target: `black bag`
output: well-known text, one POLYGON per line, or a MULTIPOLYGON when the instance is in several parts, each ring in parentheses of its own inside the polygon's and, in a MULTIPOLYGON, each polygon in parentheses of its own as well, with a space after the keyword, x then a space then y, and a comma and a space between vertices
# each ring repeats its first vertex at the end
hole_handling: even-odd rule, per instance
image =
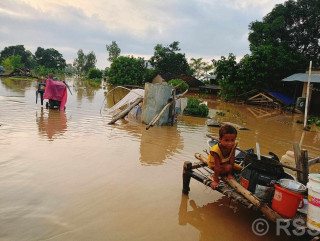
POLYGON ((257 155, 253 154, 247 153, 244 160, 245 164, 245 168, 242 170, 241 177, 248 182, 247 188, 250 192, 255 193, 256 187, 257 184, 263 186, 273 186, 277 180, 286 177, 286 175, 282 166, 280 166, 278 161, 270 157, 262 156, 260 160, 258 160, 257 155))

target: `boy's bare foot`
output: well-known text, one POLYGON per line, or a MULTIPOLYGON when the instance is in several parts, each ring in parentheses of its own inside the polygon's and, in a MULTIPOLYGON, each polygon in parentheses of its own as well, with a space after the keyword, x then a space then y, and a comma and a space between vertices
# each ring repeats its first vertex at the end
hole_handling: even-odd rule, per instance
POLYGON ((210 186, 214 191, 219 185, 219 183, 215 181, 213 181, 210 185, 210 186))

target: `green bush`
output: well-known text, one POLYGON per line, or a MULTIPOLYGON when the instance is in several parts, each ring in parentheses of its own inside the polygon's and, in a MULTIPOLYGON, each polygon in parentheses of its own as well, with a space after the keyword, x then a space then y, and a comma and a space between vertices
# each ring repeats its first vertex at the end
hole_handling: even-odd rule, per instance
MULTIPOLYGON (((189 85, 188 84, 184 82, 184 83, 181 84, 176 90, 177 94, 183 93, 185 91, 189 88, 189 85)), ((171 79, 168 83, 168 85, 176 86, 182 82, 184 81, 181 79, 171 79)))
POLYGON ((145 63, 143 58, 134 58, 133 56, 129 57, 123 56, 121 56, 115 59, 114 59, 107 74, 108 74, 108 83, 112 85, 142 85, 145 83, 145 79, 147 70, 145 66, 145 63))
POLYGON ((200 102, 198 99, 192 98, 188 98, 187 106, 184 111, 184 115, 185 114, 193 116, 207 117, 209 112, 209 111, 208 107, 204 104, 200 104, 200 102))
POLYGON ((88 74, 87 73, 87 78, 91 80, 92 79, 101 79, 103 74, 102 71, 98 70, 100 69, 90 68, 88 74))
POLYGON ((24 65, 21 61, 21 56, 19 55, 13 55, 9 57, 3 60, 2 60, 1 64, 4 68, 8 70, 12 70, 16 68, 20 68, 25 66, 24 65))
POLYGON ((40 76, 45 76, 45 77, 50 73, 52 73, 56 75, 59 74, 64 74, 64 70, 50 68, 40 65, 36 66, 31 70, 37 75, 40 76))

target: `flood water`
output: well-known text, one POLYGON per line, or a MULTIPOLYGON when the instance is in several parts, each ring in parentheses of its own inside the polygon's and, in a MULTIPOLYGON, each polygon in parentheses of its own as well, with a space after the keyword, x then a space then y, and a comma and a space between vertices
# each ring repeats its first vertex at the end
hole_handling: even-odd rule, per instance
MULTIPOLYGON (((193 154, 208 149, 206 133, 218 136, 218 128, 207 126, 204 118, 180 116, 175 126, 155 127, 146 130, 144 125, 121 120, 114 125, 107 125, 111 118, 105 114, 105 110, 114 104, 110 94, 104 102, 107 88, 94 88, 70 79, 65 80, 70 85, 73 96, 69 93, 65 111, 48 110, 35 103, 37 82, 17 81, 1 78, 0 83, 0 240, 128 240, 278 240, 300 240, 299 237, 289 237, 283 233, 276 235, 275 225, 271 223, 269 232, 261 237, 255 235, 251 228, 253 221, 261 216, 232 202, 225 197, 192 179, 190 185, 191 190, 188 196, 182 194, 182 170, 184 161, 196 161, 193 154)), ((209 100, 210 115, 214 116, 217 111, 226 113, 225 117, 219 117, 218 121, 227 121, 246 126, 249 130, 238 132, 239 147, 247 149, 259 143, 262 154, 267 155, 271 150, 280 157, 288 150, 292 150, 293 142, 301 142, 303 148, 307 149, 309 156, 320 156, 320 131, 313 127, 309 132, 303 132, 301 125, 296 124, 296 120, 304 118, 300 115, 283 114, 273 110, 264 110, 252 106, 240 105, 209 100)), ((125 92, 115 94, 115 99, 120 98, 125 92)), ((312 170, 319 173, 319 167, 315 166, 312 170)))

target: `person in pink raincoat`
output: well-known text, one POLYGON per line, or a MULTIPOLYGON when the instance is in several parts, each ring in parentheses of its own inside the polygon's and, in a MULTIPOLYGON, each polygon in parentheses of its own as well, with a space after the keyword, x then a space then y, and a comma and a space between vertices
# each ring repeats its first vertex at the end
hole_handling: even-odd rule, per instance
POLYGON ((64 110, 66 102, 67 102, 67 88, 65 84, 63 82, 59 81, 53 80, 53 74, 49 73, 51 74, 48 74, 48 78, 46 81, 46 86, 44 94, 43 99, 50 99, 58 101, 61 101, 60 106, 60 110, 64 110))

